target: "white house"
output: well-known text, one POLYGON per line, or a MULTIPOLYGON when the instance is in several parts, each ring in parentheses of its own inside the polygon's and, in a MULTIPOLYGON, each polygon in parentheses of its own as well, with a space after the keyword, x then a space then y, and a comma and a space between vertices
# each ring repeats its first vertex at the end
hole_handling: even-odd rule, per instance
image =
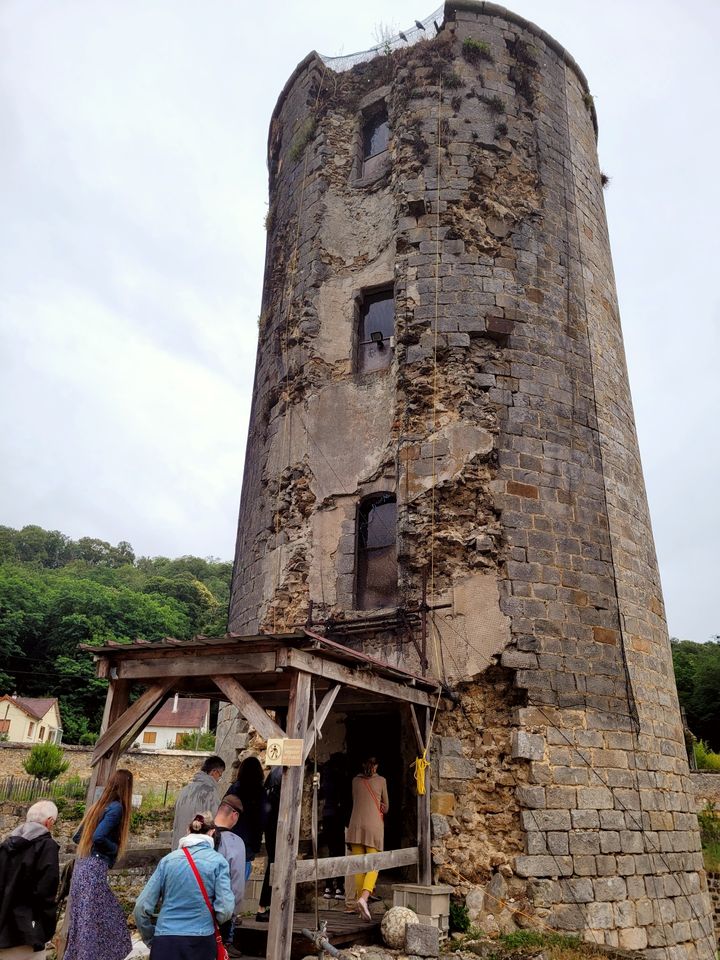
POLYGON ((62 726, 57 698, 38 698, 20 697, 14 694, 0 697, 0 735, 4 734, 9 742, 27 744, 46 742, 60 743, 62 738, 62 726))
POLYGON ((175 747, 182 734, 200 734, 208 731, 209 725, 210 699, 179 698, 177 693, 174 698, 166 701, 143 731, 139 740, 140 747, 147 749, 165 749, 175 747))

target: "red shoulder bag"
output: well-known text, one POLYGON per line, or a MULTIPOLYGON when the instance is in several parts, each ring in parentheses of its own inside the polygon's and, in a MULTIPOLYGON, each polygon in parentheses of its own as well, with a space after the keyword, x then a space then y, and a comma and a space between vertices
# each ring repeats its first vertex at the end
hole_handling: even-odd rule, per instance
POLYGON ((229 960, 229 956, 226 948, 222 941, 221 935, 213 909, 203 882, 195 863, 190 853, 187 848, 182 848, 185 854, 192 870, 206 904, 209 910, 213 920, 217 952, 216 954, 217 960, 229 960))

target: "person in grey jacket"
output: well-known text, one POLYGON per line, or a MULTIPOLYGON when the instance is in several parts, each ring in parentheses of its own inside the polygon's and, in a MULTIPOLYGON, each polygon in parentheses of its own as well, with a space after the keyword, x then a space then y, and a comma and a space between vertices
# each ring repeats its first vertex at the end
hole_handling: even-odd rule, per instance
POLYGON ((216 810, 222 798, 217 784, 225 771, 225 762, 218 756, 211 756, 206 759, 201 769, 195 776, 192 781, 181 790, 176 801, 174 819, 171 849, 177 850, 180 839, 187 834, 187 824, 191 822, 198 811, 216 810))

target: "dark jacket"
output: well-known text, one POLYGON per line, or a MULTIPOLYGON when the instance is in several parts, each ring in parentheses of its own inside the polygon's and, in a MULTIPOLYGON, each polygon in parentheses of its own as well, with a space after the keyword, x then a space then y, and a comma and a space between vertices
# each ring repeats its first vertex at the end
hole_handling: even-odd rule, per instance
POLYGON ((243 805, 243 809, 235 826, 231 828, 233 833, 240 837, 245 844, 246 856, 246 861, 252 861, 258 853, 261 847, 263 828, 262 820, 263 792, 263 785, 262 780, 257 788, 252 790, 243 789, 239 781, 235 781, 226 793, 239 797, 243 805))
MULTIPOLYGON (((99 857, 111 868, 114 866, 118 852, 123 809, 120 800, 112 800, 106 808, 93 834, 92 842, 91 855, 99 857)), ((73 838, 74 842, 79 843, 82 833, 82 828, 76 832, 73 838)))
POLYGON ((0 847, 0 949, 31 945, 40 950, 55 932, 57 916, 55 900, 59 881, 58 846, 46 828, 40 824, 26 822, 12 832, 0 847))

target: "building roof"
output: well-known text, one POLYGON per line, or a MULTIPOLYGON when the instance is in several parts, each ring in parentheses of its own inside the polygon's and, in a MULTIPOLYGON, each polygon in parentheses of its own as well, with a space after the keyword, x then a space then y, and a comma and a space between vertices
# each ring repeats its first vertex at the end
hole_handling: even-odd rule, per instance
POLYGON ((177 710, 173 713, 174 697, 166 701, 152 720, 147 725, 151 727, 157 726, 162 727, 200 729, 203 725, 209 710, 210 699, 178 698, 177 703, 177 710))
POLYGON ((57 706, 58 703, 57 698, 34 698, 4 695, 0 700, 6 700, 15 704, 26 713, 34 719, 41 720, 53 706, 57 706))

